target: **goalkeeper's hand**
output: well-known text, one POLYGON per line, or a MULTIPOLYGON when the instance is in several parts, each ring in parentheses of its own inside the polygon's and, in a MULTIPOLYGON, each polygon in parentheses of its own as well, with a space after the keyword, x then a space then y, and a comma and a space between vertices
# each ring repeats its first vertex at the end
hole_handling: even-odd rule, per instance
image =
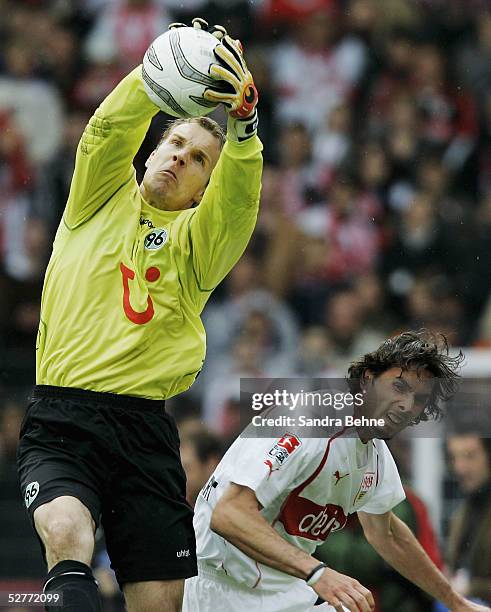
POLYGON ((258 93, 251 74, 247 67, 243 55, 243 50, 240 41, 234 40, 226 33, 221 40, 220 44, 215 47, 214 53, 219 62, 210 66, 210 75, 222 83, 216 89, 208 88, 203 95, 206 99, 216 103, 223 103, 231 117, 245 119, 253 115, 258 99, 258 93), (227 84, 227 91, 223 90, 223 82, 227 84))
MULTIPOLYGON (((214 53, 220 63, 215 63, 210 66, 210 75, 217 80, 217 88, 209 87, 204 93, 204 97, 215 103, 223 103, 228 113, 227 132, 232 140, 242 142, 255 134, 258 125, 256 106, 258 99, 258 94, 251 74, 246 65, 240 41, 231 39, 224 27, 219 25, 209 26, 205 20, 200 18, 193 18, 192 23, 194 28, 205 30, 215 36, 221 42, 215 48, 214 53)), ((184 23, 171 23, 168 29, 187 27, 184 23)))
MULTIPOLYGON (((258 99, 258 93, 251 74, 244 60, 242 44, 238 41, 231 38, 224 27, 219 25, 210 26, 203 18, 194 18, 191 23, 194 28, 206 31, 216 37, 221 43, 213 50, 218 62, 210 66, 210 75, 217 80, 217 88, 209 87, 204 94, 205 98, 215 103, 223 103, 230 115, 235 118, 246 119, 253 115, 258 99)), ((169 25, 169 29, 187 27, 185 23, 177 22, 169 25)))

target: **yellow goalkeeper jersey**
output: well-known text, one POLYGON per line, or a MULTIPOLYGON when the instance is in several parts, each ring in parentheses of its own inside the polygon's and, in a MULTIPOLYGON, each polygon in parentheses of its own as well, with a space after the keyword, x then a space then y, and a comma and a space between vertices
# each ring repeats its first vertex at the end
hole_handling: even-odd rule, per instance
POLYGON ((141 196, 132 162, 158 109, 148 98, 143 89, 140 66, 127 76, 104 101, 89 121, 78 147, 74 174, 64 215, 57 232, 45 278, 37 343, 37 383, 124 394, 156 399, 168 398, 189 388, 202 366, 205 355, 205 334, 200 315, 212 291, 238 261, 252 234, 257 216, 262 170, 262 145, 256 136, 239 144, 228 139, 198 208, 181 211, 163 211, 149 205, 141 196))

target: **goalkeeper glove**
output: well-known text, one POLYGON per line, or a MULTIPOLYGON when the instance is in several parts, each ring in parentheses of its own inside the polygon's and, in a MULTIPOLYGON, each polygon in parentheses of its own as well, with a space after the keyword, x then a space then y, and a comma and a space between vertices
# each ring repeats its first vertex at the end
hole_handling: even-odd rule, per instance
POLYGON ((210 75, 219 81, 223 81, 228 84, 228 91, 223 91, 223 87, 209 88, 204 93, 205 98, 216 103, 223 103, 232 117, 243 119, 251 117, 254 113, 258 98, 258 93, 251 74, 246 65, 243 55, 243 50, 240 41, 235 40, 226 34, 222 38, 220 44, 215 47, 214 53, 219 63, 210 65, 210 75))
MULTIPOLYGON (((216 88, 208 88, 204 93, 205 98, 215 103, 223 103, 228 111, 227 133, 231 139, 240 142, 249 138, 256 132, 258 123, 256 107, 258 99, 258 94, 251 75, 244 61, 241 41, 231 39, 224 27, 219 25, 210 26, 203 18, 194 18, 191 23, 194 28, 206 31, 216 37, 220 42, 216 47, 214 51, 219 63, 210 65, 210 75, 218 80, 216 88)), ((173 23, 169 25, 169 29, 188 27, 183 23, 173 23)))

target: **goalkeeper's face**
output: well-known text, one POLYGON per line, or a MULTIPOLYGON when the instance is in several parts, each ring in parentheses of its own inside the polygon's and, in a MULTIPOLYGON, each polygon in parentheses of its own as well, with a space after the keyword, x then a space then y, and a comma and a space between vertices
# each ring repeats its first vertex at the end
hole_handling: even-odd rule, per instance
POLYGON ((200 202, 213 169, 217 162, 220 154, 220 144, 216 137, 197 123, 182 123, 175 127, 161 144, 150 156, 146 164, 147 169, 140 187, 143 196, 148 203, 161 209, 168 210, 182 210, 190 208, 194 204, 200 202))

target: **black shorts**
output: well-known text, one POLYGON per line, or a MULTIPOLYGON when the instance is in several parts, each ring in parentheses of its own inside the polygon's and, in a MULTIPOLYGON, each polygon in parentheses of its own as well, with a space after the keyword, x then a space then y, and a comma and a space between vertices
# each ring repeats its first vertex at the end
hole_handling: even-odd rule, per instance
POLYGON ((174 419, 164 411, 164 402, 119 395, 56 387, 36 386, 21 428, 17 457, 21 492, 32 522, 34 509, 64 494, 76 497, 88 508, 96 524, 101 520, 105 531, 108 552, 118 583, 187 578, 197 574, 195 539, 192 521, 193 511, 185 499, 186 478, 180 461, 179 438, 174 419))

